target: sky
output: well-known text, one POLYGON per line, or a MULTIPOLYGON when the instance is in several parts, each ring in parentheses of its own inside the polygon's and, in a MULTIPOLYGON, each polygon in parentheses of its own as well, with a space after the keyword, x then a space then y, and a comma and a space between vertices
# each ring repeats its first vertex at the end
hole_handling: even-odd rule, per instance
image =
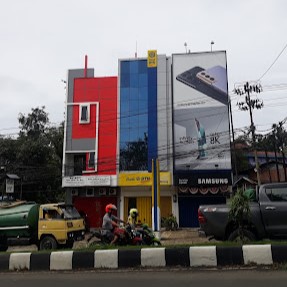
POLYGON ((198 52, 213 51, 226 50, 229 93, 232 105, 232 112, 235 135, 238 135, 250 125, 249 113, 238 110, 236 102, 244 100, 233 93, 234 86, 247 81, 259 81, 264 91, 257 96, 264 102, 264 108, 254 112, 253 117, 257 132, 266 133, 270 131, 272 124, 284 120, 287 115, 287 16, 287 0, 183 0, 171 1, 147 0, 143 1, 133 0, 111 0, 107 1, 89 0, 11 0, 7 1, 1 0, 0 5, 0 134, 13 136, 19 132, 18 113, 28 115, 32 108, 44 106, 52 125, 59 125, 64 119, 66 94, 64 82, 69 69, 84 68, 85 55, 88 55, 88 67, 95 69, 95 76, 116 76, 118 72, 118 59, 135 58, 135 51, 139 57, 146 57, 148 49, 156 49, 158 53, 170 56, 175 53, 198 52))

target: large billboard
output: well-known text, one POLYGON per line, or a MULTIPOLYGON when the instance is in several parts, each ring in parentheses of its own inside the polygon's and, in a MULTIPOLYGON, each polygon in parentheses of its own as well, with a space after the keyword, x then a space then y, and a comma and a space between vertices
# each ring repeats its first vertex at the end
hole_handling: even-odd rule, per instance
MULTIPOLYGON (((174 136, 174 168, 175 174, 198 174, 188 185, 201 185, 209 171, 213 174, 214 178, 220 178, 223 171, 230 175, 231 165, 228 96, 227 69, 225 50, 219 52, 177 54, 173 55, 173 114, 174 136), (202 173, 205 177, 200 177, 202 173)), ((228 176, 228 183, 230 183, 230 176, 228 176)))

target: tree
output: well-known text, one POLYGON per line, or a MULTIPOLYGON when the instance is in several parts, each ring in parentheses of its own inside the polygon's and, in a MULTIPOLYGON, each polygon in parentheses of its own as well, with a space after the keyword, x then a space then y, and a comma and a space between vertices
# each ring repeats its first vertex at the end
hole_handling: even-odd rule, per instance
POLYGON ((48 115, 45 111, 45 105, 40 108, 38 107, 34 109, 32 107, 32 112, 28 114, 28 116, 23 115, 25 114, 20 113, 18 117, 19 125, 20 123, 20 128, 21 130, 19 135, 22 136, 28 136, 31 138, 38 138, 44 134, 47 128, 47 124, 49 124, 49 120, 48 115))
POLYGON ((232 234, 230 235, 229 240, 234 240, 238 238, 243 243, 246 239, 250 240, 251 239, 255 239, 253 234, 248 230, 245 228, 248 224, 250 220, 250 209, 249 202, 250 198, 248 197, 246 193, 244 193, 243 189, 239 189, 236 193, 231 200, 231 202, 229 214, 229 220, 233 222, 236 228, 232 234))
POLYGON ((30 199, 35 200, 35 194, 37 194, 37 198, 36 200, 45 202, 50 201, 54 201, 63 195, 63 191, 61 187, 61 175, 62 165, 64 128, 63 130, 63 122, 60 127, 49 127, 49 118, 44 106, 32 109, 32 112, 27 115, 20 114, 18 118, 20 126, 20 131, 18 140, 19 148, 17 152, 17 156, 14 168, 21 177, 23 181, 23 195, 27 197, 34 197, 30 199))

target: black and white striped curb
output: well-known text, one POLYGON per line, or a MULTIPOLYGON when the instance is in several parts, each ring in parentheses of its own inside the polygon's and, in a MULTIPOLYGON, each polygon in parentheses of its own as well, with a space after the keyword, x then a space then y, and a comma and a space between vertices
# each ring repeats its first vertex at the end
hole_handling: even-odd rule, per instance
POLYGON ((29 252, 17 253, 4 253, 0 254, 0 271, 10 271, 27 270, 36 271, 45 270, 50 271, 105 268, 110 269, 140 267, 170 267, 174 266, 193 267, 213 267, 236 266, 253 264, 260 265, 271 265, 275 263, 282 263, 287 262, 287 246, 279 245, 242 245, 244 246, 233 247, 207 246, 179 248, 148 248, 125 250, 114 249, 110 250, 82 251, 57 251, 49 253, 33 253, 29 252))

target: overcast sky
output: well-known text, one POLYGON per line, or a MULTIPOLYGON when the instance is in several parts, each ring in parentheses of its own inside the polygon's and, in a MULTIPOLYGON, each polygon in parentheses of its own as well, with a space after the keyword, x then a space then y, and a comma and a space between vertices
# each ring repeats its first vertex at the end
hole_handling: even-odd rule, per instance
POLYGON ((139 1, 135 0, 111 0, 107 1, 89 0, 1 0, 0 5, 0 104, 1 108, 0 119, 0 134, 16 134, 18 130, 18 113, 27 115, 33 108, 45 106, 52 124, 58 124, 64 119, 65 103, 65 84, 60 80, 66 80, 67 69, 84 68, 84 57, 88 54, 88 66, 95 69, 95 76, 115 76, 118 72, 118 58, 133 58, 137 47, 138 57, 146 57, 148 49, 155 49, 161 54, 185 53, 185 42, 190 52, 211 51, 211 41, 214 41, 213 50, 226 50, 227 54, 229 89, 232 102, 234 127, 239 130, 251 124, 248 113, 239 111, 235 105, 238 99, 232 92, 235 83, 247 81, 258 80, 267 70, 281 53, 279 58, 261 80, 264 91, 258 96, 264 101, 265 107, 260 111, 254 113, 254 121, 258 131, 268 131, 273 123, 277 123, 287 117, 287 49, 283 50, 287 43, 287 0, 179 0, 175 1, 169 0, 162 1, 152 0, 139 1))

